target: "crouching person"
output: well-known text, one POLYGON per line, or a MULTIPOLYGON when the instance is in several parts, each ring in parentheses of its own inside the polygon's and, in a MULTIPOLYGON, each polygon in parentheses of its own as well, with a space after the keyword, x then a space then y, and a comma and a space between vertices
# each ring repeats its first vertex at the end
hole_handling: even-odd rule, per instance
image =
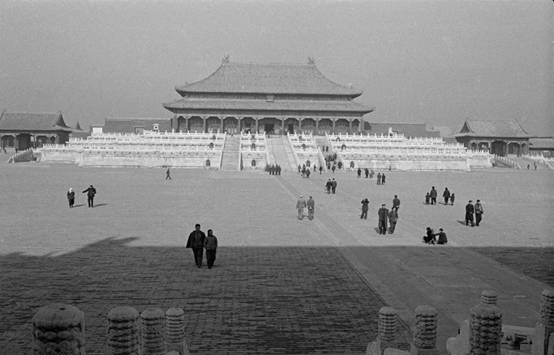
POLYGON ((217 238, 213 233, 212 229, 209 229, 207 233, 208 233, 207 237, 206 237, 204 245, 205 245, 207 262, 208 268, 210 269, 212 268, 216 258, 216 252, 218 244, 217 238))
POLYGON ((447 244, 448 240, 447 241, 447 236, 442 227, 441 229, 440 227, 439 231, 440 232, 436 234, 438 237, 437 244, 447 244))

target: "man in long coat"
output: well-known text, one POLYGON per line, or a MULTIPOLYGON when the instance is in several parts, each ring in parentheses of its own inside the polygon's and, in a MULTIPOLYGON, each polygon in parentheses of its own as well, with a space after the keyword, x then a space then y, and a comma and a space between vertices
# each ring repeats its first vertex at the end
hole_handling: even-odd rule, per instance
POLYGON ((389 230, 390 234, 393 234, 395 230, 396 225, 398 218, 398 214, 396 209, 392 208, 389 213, 388 216, 390 226, 389 230))
POLYGON ((190 233, 187 241, 186 248, 192 248, 195 261, 197 267, 201 269, 203 258, 203 252, 206 236, 200 229, 200 224, 196 224, 194 231, 190 233))
POLYGON ((307 201, 308 216, 309 220, 313 220, 314 216, 315 206, 315 202, 312 197, 313 196, 309 196, 309 198, 307 201))
POLYGON ((301 220, 304 218, 304 210, 306 207, 306 201, 302 195, 298 198, 296 206, 298 214, 298 219, 301 220))
POLYGON ((480 223, 482 218, 482 214, 484 213, 484 209, 480 201, 481 200, 477 200, 474 207, 475 211, 475 225, 478 226, 479 226, 480 223))
POLYGON ((367 217, 369 201, 367 198, 365 198, 361 201, 362 207, 362 213, 360 217, 360 219, 367 219, 367 217))
POLYGON ((465 223, 467 227, 470 223, 473 228, 474 224, 474 212, 475 210, 471 200, 469 200, 469 201, 465 208, 465 223))
POLYGON ((384 203, 378 211, 379 223, 379 234, 386 234, 387 228, 387 222, 389 211, 386 207, 387 206, 384 203))

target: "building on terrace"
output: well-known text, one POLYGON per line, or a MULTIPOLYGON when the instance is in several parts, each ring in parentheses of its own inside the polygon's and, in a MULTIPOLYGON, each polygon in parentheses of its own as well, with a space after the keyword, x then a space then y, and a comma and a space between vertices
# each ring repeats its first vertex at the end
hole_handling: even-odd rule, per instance
POLYGON ((363 94, 360 90, 331 81, 320 72, 311 57, 305 65, 277 64, 249 64, 230 62, 227 56, 216 71, 202 80, 176 87, 176 91, 181 95, 181 99, 162 105, 174 115, 174 126, 179 131, 211 132, 216 131, 231 133, 241 132, 253 132, 282 134, 308 131, 317 134, 328 132, 361 132, 364 127, 364 116, 375 109, 358 103, 353 100, 363 94))
POLYGON ((518 155, 527 154, 529 149, 529 142, 530 136, 521 126, 516 120, 501 121, 466 120, 459 133, 455 135, 457 141, 465 145, 468 149, 475 150, 487 150, 492 154, 503 156, 510 154, 518 155))

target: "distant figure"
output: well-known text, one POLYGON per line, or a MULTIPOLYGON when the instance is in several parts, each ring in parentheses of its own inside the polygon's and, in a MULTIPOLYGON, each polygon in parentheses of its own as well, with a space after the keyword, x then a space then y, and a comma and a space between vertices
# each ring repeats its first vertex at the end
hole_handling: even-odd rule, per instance
POLYGON ((476 202, 474 207, 475 211, 475 223, 478 227, 482 219, 482 215, 484 212, 483 206, 482 205, 479 199, 476 202))
POLYGON ((367 168, 364 169, 365 175, 366 180, 369 176, 369 169, 367 168))
POLYGON ((333 177, 331 184, 331 189, 333 194, 337 193, 336 192, 337 185, 337 181, 333 177))
POLYGON ((534 162, 534 170, 537 170, 537 164, 538 163, 534 162))
POLYGON ((393 201, 392 202, 393 204, 392 209, 398 211, 400 205, 400 201, 397 195, 394 195, 393 201))
POLYGON ((361 168, 358 168, 357 171, 357 177, 360 178, 361 178, 362 171, 361 168))
POLYGON ((206 250, 206 254, 208 270, 212 268, 216 258, 216 253, 218 245, 218 241, 216 236, 213 233, 212 228, 207 231, 208 235, 205 239, 204 246, 206 250))
POLYGON ((429 227, 427 227, 426 230, 426 234, 423 238, 423 242, 427 244, 435 244, 435 234, 433 230, 429 227))
POLYGON ((372 179, 375 174, 374 170, 372 169, 371 169, 369 178, 372 179))
POLYGON ((451 205, 454 205, 455 197, 455 193, 451 193, 450 197, 450 201, 451 205))
POLYGON ((396 209, 392 208, 389 213, 388 216, 390 226, 389 231, 390 234, 393 234, 395 230, 396 225, 398 220, 398 214, 396 209))
POLYGON ((470 223, 473 228, 474 224, 474 216, 473 218, 474 212, 475 210, 471 200, 469 200, 469 201, 465 208, 466 213, 465 214, 465 223, 467 227, 470 223))
POLYGON ((438 236, 437 244, 441 245, 446 244, 447 244, 448 241, 447 236, 443 229, 444 228, 439 228, 439 233, 435 234, 438 236))
POLYGON ((380 171, 377 175, 377 185, 380 185, 381 183, 381 175, 380 171))
POLYGON ((317 171, 316 164, 314 164, 313 167, 313 171, 316 172, 317 171))
POLYGON ((67 197, 69 205, 69 208, 73 208, 75 199, 75 193, 71 187, 70 187, 67 193, 67 197))
POLYGON ((89 208, 93 208, 94 206, 94 198, 96 193, 96 189, 92 186, 94 185, 90 185, 87 189, 83 191, 83 193, 87 193, 87 197, 88 205, 89 208))
POLYGON ((447 187, 446 187, 443 193, 444 203, 446 205, 447 205, 451 195, 450 192, 447 187))
POLYGON ((331 189, 332 183, 331 179, 329 178, 325 185, 326 192, 329 194, 331 193, 331 189))
POLYGON ((302 220, 304 217, 304 210, 306 207, 306 201, 303 196, 304 195, 300 195, 297 201, 296 207, 297 209, 298 216, 297 216, 299 220, 302 220))
POLYGON ((196 224, 194 231, 190 233, 187 241, 186 248, 192 248, 196 266, 201 269, 203 258, 203 250, 205 242, 206 237, 204 233, 200 229, 200 224, 196 224))
POLYGON ((331 169, 333 173, 335 173, 336 167, 336 166, 337 165, 333 164, 331 169))
POLYGON ((363 198, 361 202, 362 206, 362 213, 360 217, 360 219, 367 219, 368 209, 369 201, 367 198, 363 198))
POLYGON ((311 173, 310 169, 307 168, 305 172, 305 177, 308 178, 309 178, 311 173))
POLYGON ((389 212, 390 211, 386 208, 386 204, 382 204, 381 208, 378 210, 379 224, 379 234, 381 234, 385 235, 387 230, 387 220, 389 212))
POLYGON ((312 197, 313 196, 309 196, 309 197, 306 204, 307 204, 308 214, 308 218, 309 220, 313 220, 314 216, 315 206, 315 202, 312 197))
POLYGON ((428 205, 429 205, 430 201, 430 194, 428 191, 425 196, 425 204, 428 205))
POLYGON ((319 169, 320 176, 322 174, 323 168, 320 164, 319 169))
POLYGON ((172 180, 170 172, 170 168, 168 167, 166 171, 166 175, 165 180, 172 180))
POLYGON ((297 168, 298 168, 298 173, 301 173, 301 169, 302 169, 301 165, 299 164, 297 168))
POLYGON ((436 191, 434 186, 432 186, 432 188, 430 192, 431 203, 432 205, 436 204, 437 192, 438 191, 436 191))
POLYGON ((386 174, 382 173, 381 178, 381 184, 384 185, 385 183, 385 175, 386 174))

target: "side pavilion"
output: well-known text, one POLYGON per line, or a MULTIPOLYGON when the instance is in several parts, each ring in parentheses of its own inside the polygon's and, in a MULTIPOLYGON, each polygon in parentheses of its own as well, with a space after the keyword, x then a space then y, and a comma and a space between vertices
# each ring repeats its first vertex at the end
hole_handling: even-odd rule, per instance
POLYGON ((502 121, 491 121, 469 120, 465 121, 459 133, 455 135, 456 140, 461 143, 469 149, 476 150, 487 150, 492 154, 503 156, 510 154, 519 155, 527 153, 529 148, 529 135, 516 120, 502 121))
POLYGON ((47 144, 63 144, 67 142, 73 129, 67 126, 64 120, 61 112, 55 113, 19 113, 3 112, 0 116, 0 145, 2 149, 14 147, 17 150, 23 150, 47 144))
POLYGON ((176 87, 176 91, 183 97, 179 100, 162 105, 174 114, 174 127, 179 131, 209 132, 218 130, 233 133, 245 131, 282 134, 286 132, 308 131, 317 134, 328 132, 359 132, 364 129, 363 116, 373 111, 374 107, 368 107, 353 101, 363 92, 352 87, 338 84, 325 77, 317 68, 313 60, 309 59, 308 64, 247 64, 230 62, 227 56, 218 69, 206 78, 196 82, 176 87))

